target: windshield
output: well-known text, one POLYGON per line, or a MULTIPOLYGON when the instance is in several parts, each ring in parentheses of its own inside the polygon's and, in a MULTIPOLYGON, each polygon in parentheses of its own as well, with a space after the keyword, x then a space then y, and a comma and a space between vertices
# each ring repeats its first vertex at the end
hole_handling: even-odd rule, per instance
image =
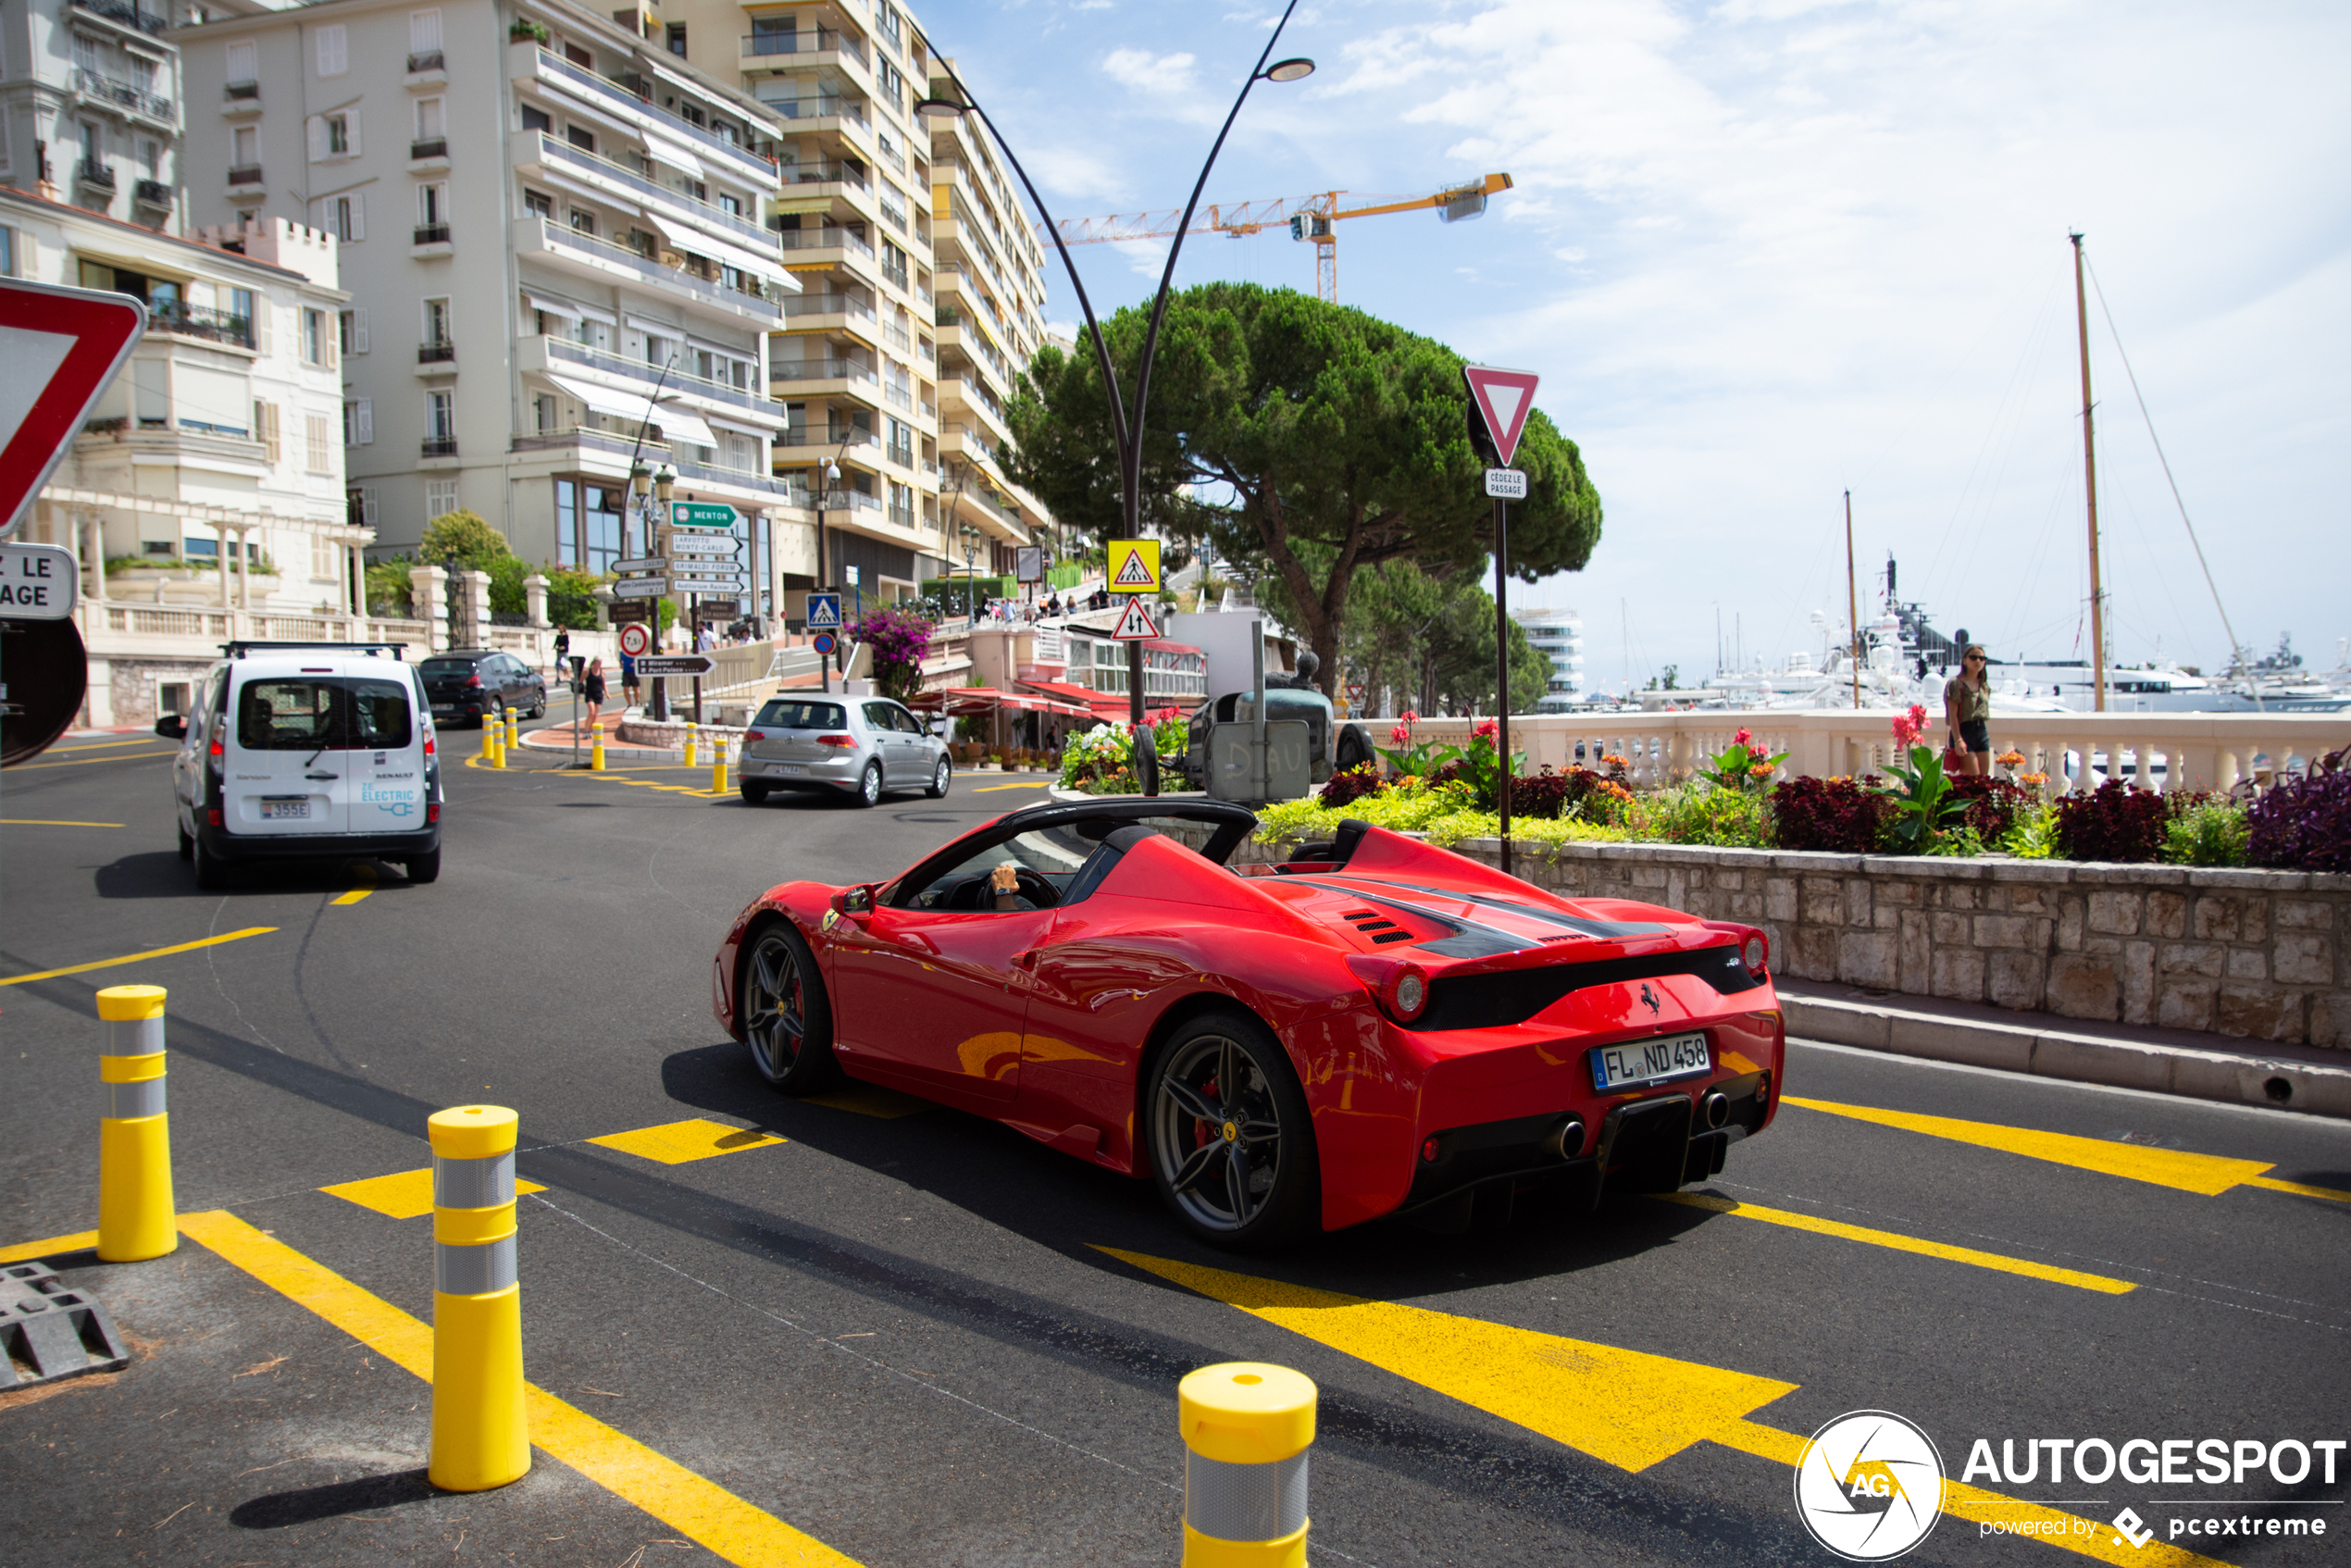
POLYGON ((316 751, 330 749, 388 749, 408 745, 413 735, 407 690, 399 682, 367 678, 304 677, 251 680, 243 687, 238 699, 237 742, 245 751, 316 751))
POLYGON ((843 729, 847 728, 846 709, 840 703, 779 700, 771 702, 763 708, 754 723, 756 728, 781 729, 843 729))

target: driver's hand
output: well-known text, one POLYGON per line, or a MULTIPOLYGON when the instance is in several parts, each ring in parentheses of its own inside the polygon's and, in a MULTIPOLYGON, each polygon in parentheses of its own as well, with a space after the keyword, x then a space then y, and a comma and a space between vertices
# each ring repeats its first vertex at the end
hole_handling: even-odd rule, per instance
POLYGON ((1016 892, 1018 889, 1017 865, 1014 862, 1008 861, 999 865, 990 871, 990 889, 999 893, 1016 892))

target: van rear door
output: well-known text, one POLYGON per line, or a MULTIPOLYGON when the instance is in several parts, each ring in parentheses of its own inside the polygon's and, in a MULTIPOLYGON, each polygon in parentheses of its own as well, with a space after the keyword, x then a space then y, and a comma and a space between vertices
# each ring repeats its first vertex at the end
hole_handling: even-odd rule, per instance
POLYGON ((340 748, 347 696, 342 680, 330 672, 304 671, 285 674, 246 674, 232 696, 224 753, 223 825, 240 835, 285 837, 343 833, 349 831, 349 769, 340 748))
POLYGON ((413 832, 425 828, 427 790, 422 742, 423 716, 414 711, 412 688, 404 670, 395 676, 342 678, 349 707, 344 748, 334 753, 343 764, 349 793, 349 830, 356 834, 413 832))

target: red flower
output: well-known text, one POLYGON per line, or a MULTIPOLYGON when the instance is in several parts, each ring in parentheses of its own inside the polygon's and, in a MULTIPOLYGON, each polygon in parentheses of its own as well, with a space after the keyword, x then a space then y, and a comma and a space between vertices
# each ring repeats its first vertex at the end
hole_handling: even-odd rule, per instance
POLYGON ((1390 740, 1400 746, 1411 743, 1412 733, 1408 724, 1399 723, 1391 729, 1390 740))
POLYGON ((1735 733, 1734 743, 1746 746, 1752 739, 1751 731, 1743 727, 1735 733))
POLYGON ((1474 738, 1493 738, 1499 734, 1499 721, 1490 717, 1479 721, 1474 726, 1473 734, 1474 738))

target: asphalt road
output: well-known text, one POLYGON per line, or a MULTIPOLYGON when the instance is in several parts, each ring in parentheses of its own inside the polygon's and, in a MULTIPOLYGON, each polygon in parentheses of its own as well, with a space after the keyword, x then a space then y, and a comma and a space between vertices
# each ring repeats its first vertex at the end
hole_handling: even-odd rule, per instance
MULTIPOLYGON (((710 1016, 710 952, 730 915, 775 880, 872 878, 1038 791, 985 775, 864 812, 824 802, 708 799, 706 775, 448 772, 442 878, 411 889, 392 868, 266 868, 226 895, 201 895, 174 852, 163 744, 79 739, 0 779, 0 981, 267 927, 269 931, 131 964, 0 985, 0 1247, 87 1231, 96 1223, 96 989, 134 980, 168 986, 171 1130, 180 1212, 217 1212, 428 1322, 430 1226, 319 1189, 421 1167, 429 1111, 485 1100, 521 1113, 522 1274, 528 1375, 539 1388, 855 1562, 882 1565, 1175 1562, 1183 1476, 1174 1385, 1191 1367, 1234 1358, 1296 1366, 1323 1390, 1312 1493, 1316 1562, 1408 1564, 1829 1563, 1797 1522, 1787 1446, 1848 1411, 1889 1410, 1922 1425, 1956 1482, 1976 1443, 2069 1438, 2307 1442, 2351 1437, 2350 1204, 2246 1178, 2351 1192, 2351 1126, 1796 1046, 1777 1126, 1735 1151, 1709 1204, 1623 1199, 1592 1213, 1524 1209, 1508 1232, 1457 1238, 1373 1225, 1273 1259, 1234 1259, 1188 1243, 1150 1191, 965 1115, 882 1095, 809 1104, 774 1096, 710 1016), (679 1164, 587 1140, 693 1119, 776 1135, 679 1164)), ((391 1358, 211 1246, 187 1241, 168 1259, 115 1266, 61 1248, 46 1255, 108 1304, 138 1351, 127 1371, 0 1396, 0 1562, 352 1563, 439 1560, 604 1565, 714 1559, 582 1467, 549 1457, 504 1491, 444 1496, 422 1482, 429 1388, 391 1358)), ((2333 1479, 2132 1483, 1972 1476, 1972 1486, 2102 1523, 2131 1507, 2158 1532, 2145 1550, 2074 1536, 2071 1550, 1946 1514, 1909 1562, 2162 1562, 2172 1519, 2325 1520, 2328 1535, 2172 1541, 2231 1563, 2344 1562, 2351 1450, 2337 1450, 2333 1479)))

